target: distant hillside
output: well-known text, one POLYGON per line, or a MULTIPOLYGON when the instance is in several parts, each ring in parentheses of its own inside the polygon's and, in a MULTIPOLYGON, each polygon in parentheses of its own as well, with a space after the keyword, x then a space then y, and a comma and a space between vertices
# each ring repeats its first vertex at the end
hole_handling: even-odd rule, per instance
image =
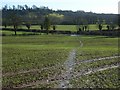
POLYGON ((63 11, 64 10, 57 10, 57 11, 50 9, 47 7, 40 7, 38 8, 37 6, 33 5, 32 7, 28 7, 27 5, 22 6, 18 5, 17 9, 14 5, 11 9, 11 7, 8 8, 8 6, 4 6, 2 10, 2 15, 3 23, 9 23, 7 22, 11 23, 8 21, 12 18, 13 14, 15 14, 20 17, 24 25, 24 22, 28 21, 32 24, 38 24, 42 23, 44 16, 52 13, 56 13, 62 15, 64 15, 64 18, 59 24, 69 25, 78 24, 87 24, 102 23, 110 24, 111 23, 117 24, 117 19, 118 21, 117 14, 99 14, 90 12, 80 11, 76 11, 76 12, 67 10, 63 11), (79 23, 78 22, 79 19, 79 23))

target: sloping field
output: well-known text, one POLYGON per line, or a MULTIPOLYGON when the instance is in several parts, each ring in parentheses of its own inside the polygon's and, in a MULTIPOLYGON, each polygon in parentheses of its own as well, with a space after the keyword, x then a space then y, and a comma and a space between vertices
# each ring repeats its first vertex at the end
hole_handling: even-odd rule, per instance
POLYGON ((118 88, 119 86, 118 73, 117 74, 119 64, 118 45, 118 38, 113 37, 115 38, 100 36, 75 36, 55 35, 34 35, 30 36, 3 36, 2 50, 3 58, 2 56, 3 68, 3 79, 2 84, 3 82, 3 88, 11 88, 9 87, 18 88, 24 88, 28 87, 39 88, 69 88, 77 87, 75 88, 82 87, 88 88, 90 87, 94 88, 98 87, 107 88, 118 88), (113 77, 112 79, 110 78, 113 77))

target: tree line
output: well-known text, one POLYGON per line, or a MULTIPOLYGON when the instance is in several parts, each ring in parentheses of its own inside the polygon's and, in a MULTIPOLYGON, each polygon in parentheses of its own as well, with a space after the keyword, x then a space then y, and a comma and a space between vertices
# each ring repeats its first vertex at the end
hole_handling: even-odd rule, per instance
POLYGON ((51 24, 54 31, 56 29, 56 25, 75 25, 77 26, 79 31, 81 30, 85 30, 87 29, 89 24, 96 24, 98 26, 99 30, 102 30, 103 24, 107 24, 108 31, 111 27, 113 29, 118 23, 118 19, 117 14, 99 14, 91 12, 78 11, 62 10, 58 10, 56 11, 43 6, 44 7, 38 7, 34 5, 31 7, 30 7, 26 5, 21 5, 15 6, 13 5, 12 7, 5 5, 2 9, 2 25, 4 25, 6 27, 10 25, 14 25, 13 26, 15 30, 15 35, 16 33, 16 31, 19 25, 25 25, 29 30, 32 24, 33 25, 39 25, 42 31, 44 29, 48 31, 48 29, 49 31, 51 24))

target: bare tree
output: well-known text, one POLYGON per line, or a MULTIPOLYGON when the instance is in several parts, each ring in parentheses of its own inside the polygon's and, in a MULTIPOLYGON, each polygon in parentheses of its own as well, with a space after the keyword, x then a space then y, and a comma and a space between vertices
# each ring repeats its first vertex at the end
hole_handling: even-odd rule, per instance
POLYGON ((99 30, 102 30, 102 24, 99 24, 99 30))
POLYGON ((5 18, 3 18, 2 21, 2 25, 6 28, 8 24, 8 20, 5 18))
POLYGON ((50 14, 48 15, 51 23, 53 26, 53 30, 56 30, 56 25, 60 24, 62 21, 64 17, 64 15, 55 13, 50 14))
POLYGON ((32 23, 27 23, 25 24, 28 29, 29 30, 30 30, 31 24, 32 23))
POLYGON ((120 14, 118 14, 118 27, 120 30, 120 14))
POLYGON ((49 31, 51 25, 50 20, 48 16, 49 15, 45 16, 44 25, 45 30, 46 28, 46 32, 48 35, 49 31))
POLYGON ((103 28, 103 21, 101 21, 98 19, 96 23, 97 28, 101 31, 103 28))
POLYGON ((13 24, 15 35, 17 35, 17 31, 18 27, 22 22, 21 17, 14 12, 12 13, 11 13, 10 17, 11 15, 10 19, 12 26, 13 24))
POLYGON ((77 31, 81 31, 84 30, 82 31, 87 30, 88 26, 88 22, 85 18, 84 20, 81 16, 75 16, 74 19, 74 23, 76 23, 76 24, 77 31))

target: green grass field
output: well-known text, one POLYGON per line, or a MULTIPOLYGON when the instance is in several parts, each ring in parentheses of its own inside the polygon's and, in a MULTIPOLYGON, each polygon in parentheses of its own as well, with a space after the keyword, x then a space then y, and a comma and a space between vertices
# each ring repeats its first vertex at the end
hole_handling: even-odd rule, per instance
POLYGON ((102 36, 90 36, 90 37, 89 36, 85 37, 82 37, 80 38, 82 43, 83 43, 83 47, 78 49, 81 49, 77 51, 77 60, 82 59, 84 60, 85 58, 85 60, 88 59, 94 58, 98 58, 102 56, 102 57, 111 56, 118 55, 118 38, 113 38, 102 36))
MULTIPOLYGON (((61 75, 67 70, 64 66, 64 62, 68 59, 69 54, 71 50, 76 49, 75 62, 78 62, 91 59, 101 58, 106 57, 117 56, 118 54, 118 38, 116 37, 95 36, 79 36, 59 35, 44 35, 46 34, 41 35, 21 36, 9 36, 11 34, 13 34, 13 32, 8 31, 3 31, 3 33, 5 33, 9 34, 8 36, 4 36, 2 38, 2 49, 3 77, 3 87, 31 87, 44 88, 55 87, 59 83, 57 79, 61 75), (47 81, 48 80, 50 80, 50 83, 43 83, 47 81)), ((75 78, 70 80, 71 85, 73 85, 73 87, 90 87, 90 86, 94 88, 100 85, 100 87, 107 87, 114 88, 118 87, 118 83, 117 78, 118 78, 117 73, 116 74, 117 70, 116 68, 108 70, 94 73, 93 74, 85 75, 79 78, 75 78), (101 76, 99 75, 103 75, 105 81, 102 82, 102 79, 99 83, 100 78, 97 76, 101 76), (110 73, 114 73, 110 77, 109 76, 110 73), (93 83, 97 82, 96 85, 89 82, 93 82, 93 83), (107 86, 103 83, 108 83, 108 85, 107 86), (113 75, 112 79, 109 78, 113 75), (91 78, 96 78, 94 79, 91 78)), ((76 65, 73 73, 83 69, 94 68, 103 67, 107 65, 109 66, 110 65, 115 64, 119 62, 119 60, 115 58, 114 58, 107 61, 99 61, 81 64, 79 63, 76 65)), ((20 35, 23 32, 19 32, 20 35)))
POLYGON ((34 75, 35 77, 34 79, 33 76, 34 73, 30 73, 30 74, 27 73, 26 77, 18 75, 17 76, 7 77, 3 78, 3 86, 6 87, 10 87, 10 82, 11 82, 15 85, 21 83, 26 83, 31 82, 35 80, 44 79, 44 80, 48 78, 49 72, 50 73, 52 73, 50 77, 52 77, 52 74, 54 75, 58 73, 60 73, 58 68, 55 68, 49 69, 49 67, 54 66, 60 64, 62 64, 67 58, 67 56, 70 50, 74 47, 78 46, 79 44, 76 39, 76 37, 72 37, 59 35, 53 35, 55 36, 50 35, 46 36, 47 35, 43 35, 39 36, 24 36, 26 37, 20 36, 15 36, 17 37, 11 36, 7 36, 3 37, 3 47, 2 45, 3 51, 3 74, 7 73, 23 71, 25 70, 25 71, 33 69, 37 69, 48 68, 48 70, 42 72, 42 75, 41 73, 34 75), (28 78, 32 78, 30 80, 26 81, 28 78))
MULTIPOLYGON (((56 30, 70 31, 77 31, 77 26, 75 25, 56 25, 56 30)), ((88 29, 91 30, 99 30, 97 25, 93 24, 89 24, 91 25, 88 25, 88 29)), ((31 29, 40 29, 40 26, 36 25, 31 25, 31 29)), ((27 29, 26 26, 22 26, 24 25, 20 26, 17 28, 26 29, 27 29)), ((106 25, 103 25, 103 29, 106 30, 107 30, 106 25)), ((13 28, 13 26, 9 26, 6 28, 13 28)), ((51 29, 52 31, 52 27, 51 25, 51 29)), ((3 27, 4 27, 4 26, 3 25, 3 27)), ((82 29, 82 28, 81 27, 81 29, 82 29)))

